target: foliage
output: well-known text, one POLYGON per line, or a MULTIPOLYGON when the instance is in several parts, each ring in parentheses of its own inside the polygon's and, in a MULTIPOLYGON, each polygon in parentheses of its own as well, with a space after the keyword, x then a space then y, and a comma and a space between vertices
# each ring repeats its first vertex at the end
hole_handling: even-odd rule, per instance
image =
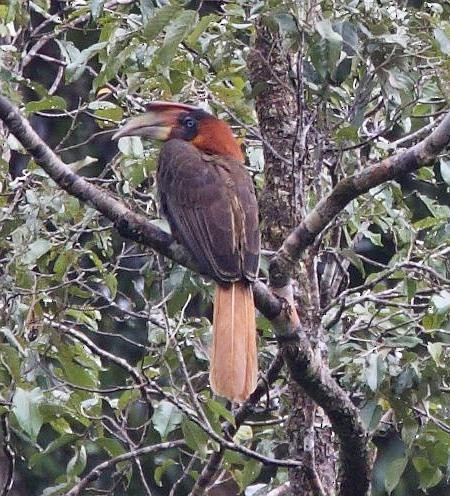
MULTIPOLYGON (((308 12, 306 2, 266 1, 205 2, 193 7, 179 1, 80 1, 73 4, 43 1, 0 4, 0 91, 21 105, 37 130, 71 167, 162 226, 167 226, 158 211, 154 179, 156 149, 137 138, 121 138, 116 149, 109 138, 123 117, 142 110, 145 100, 174 100, 199 102, 232 122, 245 143, 256 184, 263 185, 262 142, 256 126, 252 100, 259 88, 251 88, 246 72, 246 59, 257 22, 278 33, 292 61, 292 91, 299 91, 313 115, 313 161, 303 165, 305 206, 308 212, 341 179, 424 137, 448 106, 450 91, 450 8, 447 1, 406 6, 404 2, 324 1, 308 12)), ((0 167, 0 306, 0 396, 4 433, 9 432, 19 474, 33 489, 26 494, 63 494, 101 462, 141 448, 182 439, 186 443, 181 450, 176 443, 146 456, 129 458, 105 469, 94 485, 115 494, 168 494, 176 481, 178 494, 187 494, 210 454, 219 448, 223 421, 234 422, 231 406, 212 396, 206 379, 211 283, 122 238, 95 210, 62 192, 25 153, 12 135, 2 134, 0 167)), ((432 487, 448 491, 450 441, 449 404, 450 282, 450 161, 444 156, 434 167, 421 168, 416 175, 383 185, 352 202, 322 236, 317 259, 322 284, 334 288, 322 302, 321 317, 329 339, 330 363, 342 386, 350 392, 378 449, 373 482, 373 495, 433 494, 432 487)), ((234 442, 264 456, 282 458, 286 453, 285 422, 290 409, 283 375, 272 388, 270 405, 262 404, 237 434, 234 442)), ((269 465, 230 448, 223 464, 239 491, 261 495, 286 481, 288 469, 269 465)), ((260 318, 260 365, 265 370, 277 351, 266 320, 260 318)))

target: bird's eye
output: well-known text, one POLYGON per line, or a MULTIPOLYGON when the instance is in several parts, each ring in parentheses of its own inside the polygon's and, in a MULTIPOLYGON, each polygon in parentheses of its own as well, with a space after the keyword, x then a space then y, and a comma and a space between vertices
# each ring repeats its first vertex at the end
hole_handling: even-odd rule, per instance
POLYGON ((191 117, 186 117, 183 121, 183 126, 189 129, 191 129, 195 127, 196 125, 196 120, 191 117))

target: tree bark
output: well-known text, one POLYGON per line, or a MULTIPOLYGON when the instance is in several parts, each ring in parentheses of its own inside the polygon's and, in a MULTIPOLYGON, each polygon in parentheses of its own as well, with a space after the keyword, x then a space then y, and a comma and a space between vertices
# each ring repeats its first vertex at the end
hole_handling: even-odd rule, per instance
MULTIPOLYGON (((303 207, 302 164, 307 164, 308 157, 301 145, 300 131, 310 119, 308 110, 302 107, 302 95, 298 94, 299 86, 293 85, 290 79, 290 60, 293 56, 282 49, 280 37, 261 22, 257 27, 255 41, 248 58, 249 77, 256 99, 256 109, 263 141, 265 161, 265 185, 260 198, 260 211, 262 220, 262 239, 264 247, 273 250, 279 248, 288 234, 301 220, 303 207)), ((288 394, 291 407, 287 428, 291 457, 302 461, 302 469, 290 468, 290 490, 292 494, 313 495, 331 494, 334 490, 336 478, 336 464, 337 456, 328 419, 298 384, 291 380, 288 394)), ((314 322, 314 312, 310 311, 315 275, 304 268, 301 276, 297 268, 298 293, 300 322, 303 328, 308 330, 308 334, 319 338, 318 328, 321 322, 314 322)), ((326 348, 316 339, 317 350, 326 348)), ((307 266, 314 267, 312 260, 307 266)), ((314 258, 313 252, 309 257, 314 258)))

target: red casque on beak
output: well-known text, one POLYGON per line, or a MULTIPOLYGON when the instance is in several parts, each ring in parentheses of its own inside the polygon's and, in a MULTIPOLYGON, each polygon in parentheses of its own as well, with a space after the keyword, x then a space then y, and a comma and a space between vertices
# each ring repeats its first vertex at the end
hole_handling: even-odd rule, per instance
POLYGON ((137 136, 164 141, 169 139, 172 129, 176 124, 180 112, 190 112, 199 108, 197 107, 182 103, 170 102, 157 101, 146 104, 147 113, 130 118, 113 136, 112 139, 118 139, 125 136, 137 136))

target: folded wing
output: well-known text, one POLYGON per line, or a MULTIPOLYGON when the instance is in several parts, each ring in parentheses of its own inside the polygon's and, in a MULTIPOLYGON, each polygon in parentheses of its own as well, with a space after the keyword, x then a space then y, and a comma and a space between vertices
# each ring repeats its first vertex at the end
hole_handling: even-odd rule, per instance
POLYGON ((251 281, 257 276, 259 251, 259 239, 257 205, 252 181, 244 167, 240 162, 230 157, 221 157, 205 154, 187 142, 179 140, 170 140, 163 145, 160 152, 158 168, 158 181, 162 210, 168 220, 174 235, 182 244, 188 247, 199 266, 200 270, 219 281, 231 282, 243 279, 251 281))

